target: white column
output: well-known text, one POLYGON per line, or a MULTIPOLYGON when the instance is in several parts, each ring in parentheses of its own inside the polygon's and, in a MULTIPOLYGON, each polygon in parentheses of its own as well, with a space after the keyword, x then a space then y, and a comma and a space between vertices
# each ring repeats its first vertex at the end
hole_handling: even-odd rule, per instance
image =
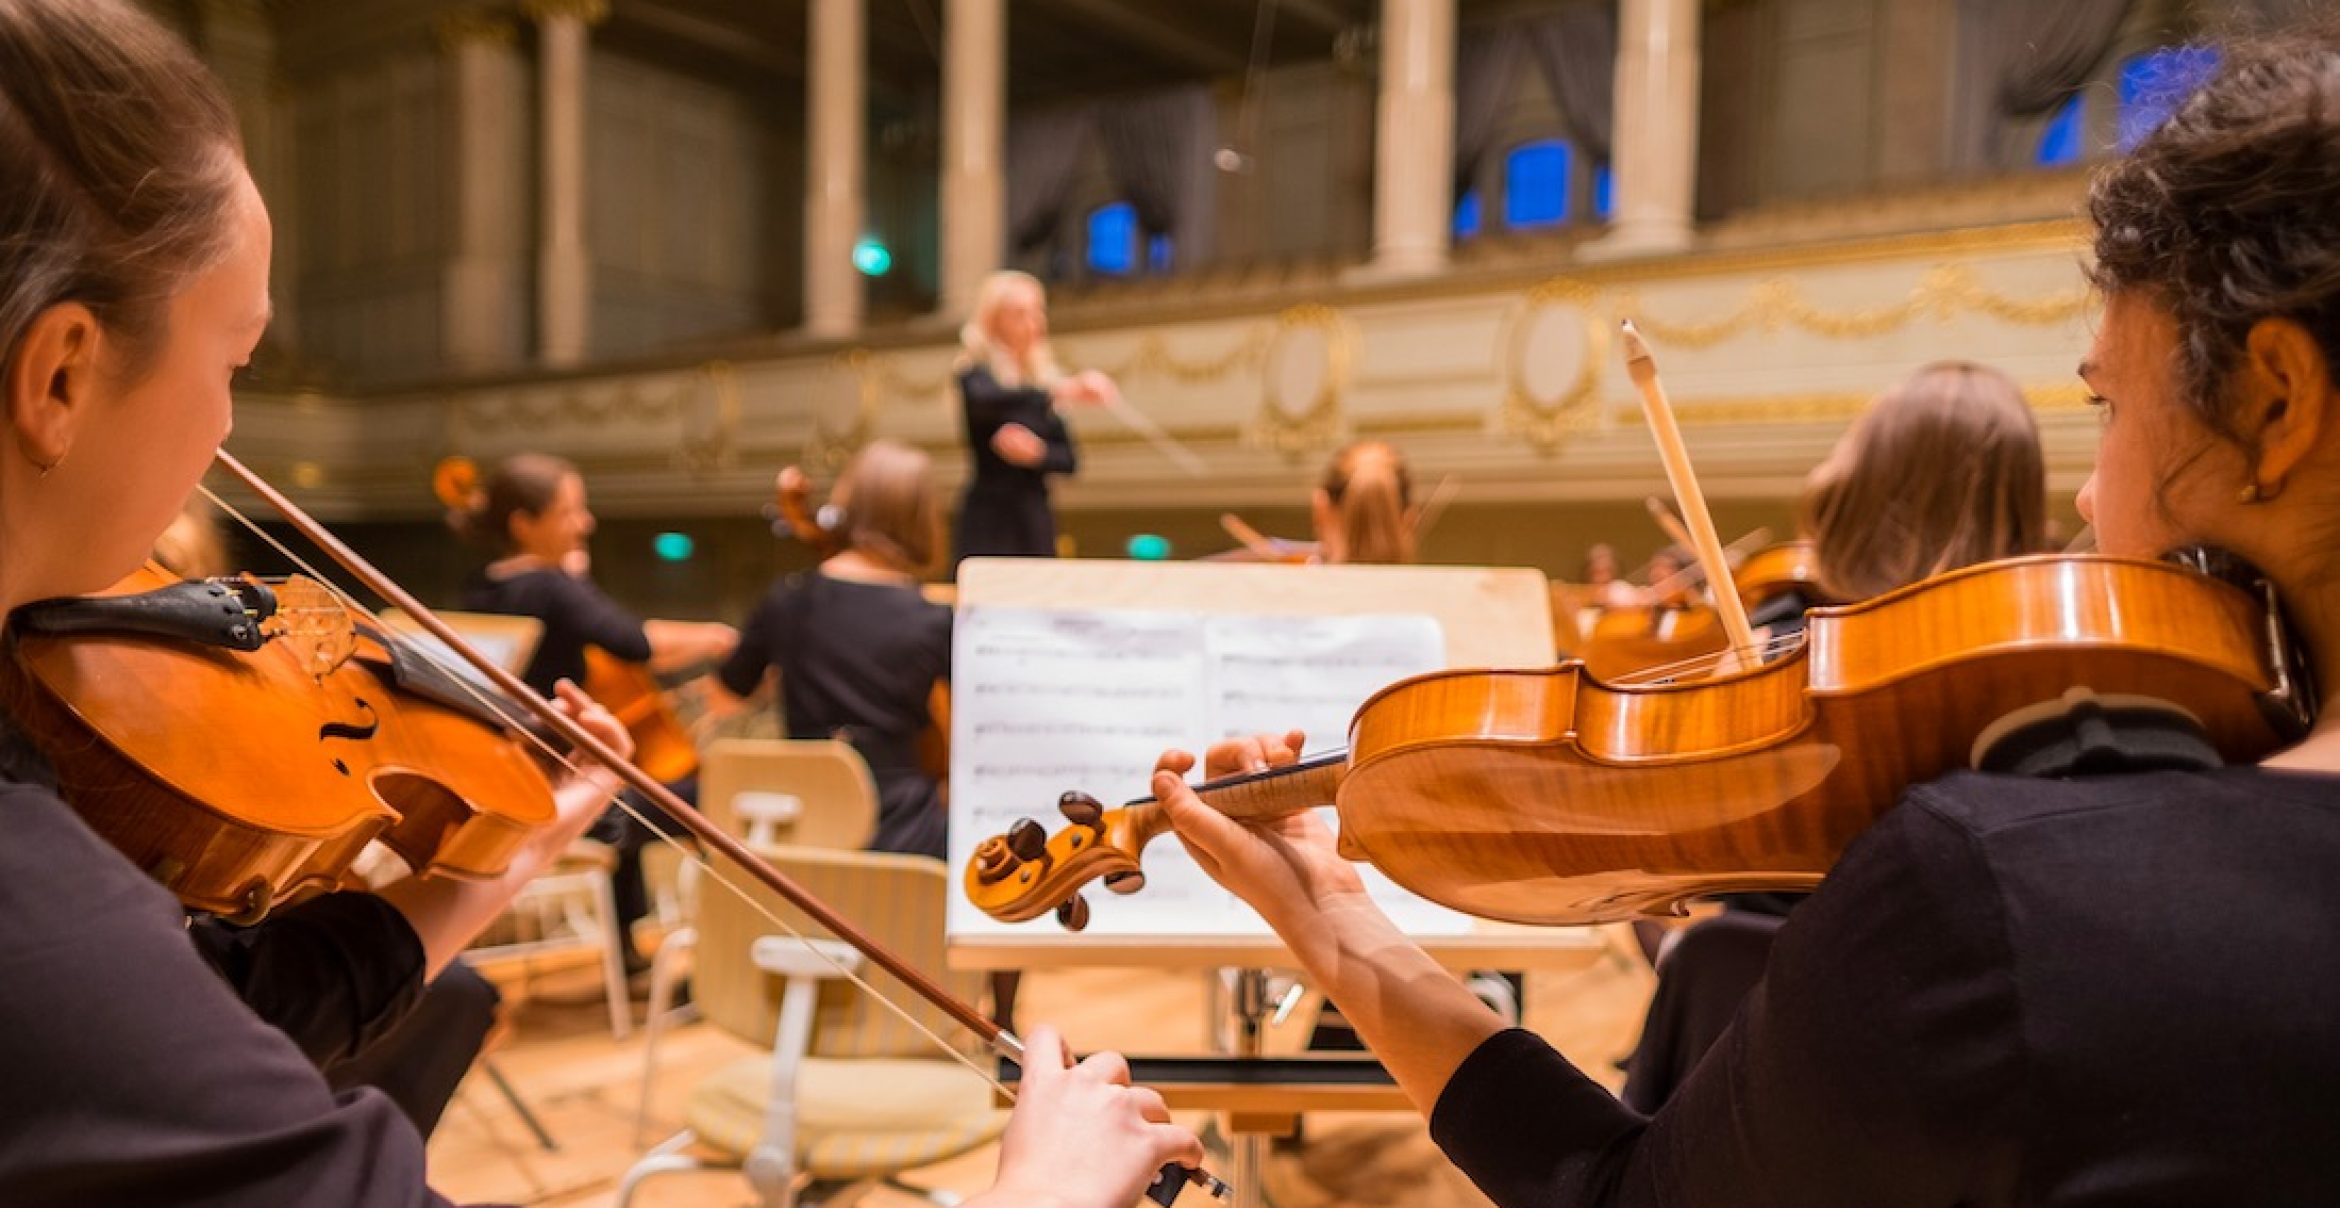
POLYGON ((864 312, 864 288, 851 260, 852 247, 862 234, 865 217, 866 62, 863 0, 809 0, 809 46, 804 304, 805 332, 816 337, 849 338, 859 332, 864 312))
POLYGON ((1438 271, 1446 265, 1451 236, 1456 0, 1382 0, 1381 69, 1377 114, 1372 274, 1411 275, 1438 271))
POLYGON ((1693 234, 1700 72, 1700 0, 1622 0, 1614 89, 1614 128, 1611 141, 1616 207, 1610 233, 1584 250, 1595 256, 1662 253, 1687 249, 1693 234))
POLYGON ((942 247, 939 312, 955 319, 968 314, 982 278, 1002 266, 1005 253, 1005 180, 1004 173, 1006 0, 946 0, 940 228, 942 247))
POLYGON ((525 138, 521 126, 524 91, 514 23, 471 10, 444 15, 435 30, 445 60, 452 181, 452 231, 442 282, 441 345, 448 368, 463 370, 504 368, 517 363, 525 356, 525 240, 522 211, 525 201, 525 138))
POLYGON ((607 0, 526 0, 524 11, 539 27, 540 198, 541 216, 537 289, 539 354, 550 366, 569 366, 583 361, 588 353, 592 296, 591 265, 585 238, 585 130, 588 29, 607 16, 607 0))

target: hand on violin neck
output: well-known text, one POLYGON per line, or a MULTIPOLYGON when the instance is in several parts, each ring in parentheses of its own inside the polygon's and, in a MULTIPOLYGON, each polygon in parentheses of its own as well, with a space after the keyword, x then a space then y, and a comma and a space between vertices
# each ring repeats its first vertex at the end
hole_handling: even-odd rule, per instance
MULTIPOLYGON (((1152 787, 1184 844, 1210 877, 1252 905, 1279 933, 1305 928, 1307 920, 1347 898, 1362 898, 1365 889, 1353 864, 1336 854, 1332 832, 1311 810, 1259 824, 1238 823, 1203 801, 1183 777, 1196 766, 1192 754, 1171 750, 1158 761, 1152 787)), ((1204 772, 1209 780, 1261 771, 1297 762, 1304 735, 1295 731, 1282 735, 1258 735, 1217 744, 1205 755, 1204 772)))

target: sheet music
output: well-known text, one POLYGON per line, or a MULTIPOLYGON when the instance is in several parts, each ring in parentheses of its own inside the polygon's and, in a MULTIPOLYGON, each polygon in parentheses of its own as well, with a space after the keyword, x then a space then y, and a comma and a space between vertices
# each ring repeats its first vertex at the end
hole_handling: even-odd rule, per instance
MULTIPOLYGON (((1443 637, 1434 618, 1420 614, 1301 617, 1075 609, 1057 610, 969 605, 960 612, 955 638, 951 858, 962 869, 977 842, 1029 816, 1054 831, 1063 824, 1054 802, 1067 789, 1083 790, 1112 806, 1146 794, 1153 762, 1168 747, 1198 752, 1223 737, 1267 730, 1306 729, 1311 752, 1342 747, 1348 721, 1364 698, 1397 678, 1445 666, 1443 637)), ((1119 935, 1246 936, 1264 933, 1265 925, 1237 898, 1214 885, 1171 836, 1147 849, 1147 887, 1129 898, 1090 887, 1091 933, 1119 935)), ((1468 919, 1405 894, 1365 868, 1381 899, 1403 926, 1426 933, 1464 932, 1468 919)), ((1050 917, 1018 925, 996 923, 954 893, 949 926, 954 934, 1004 934, 1021 927, 1057 927, 1050 917)))

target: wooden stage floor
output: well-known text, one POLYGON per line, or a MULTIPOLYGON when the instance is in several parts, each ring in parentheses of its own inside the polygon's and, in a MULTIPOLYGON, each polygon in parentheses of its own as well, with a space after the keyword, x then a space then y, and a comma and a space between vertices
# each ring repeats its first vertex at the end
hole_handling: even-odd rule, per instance
MULTIPOLYGON (((614 1042, 591 968, 544 971, 491 970, 506 986, 514 1029, 491 1057, 558 1142, 557 1152, 542 1152, 507 1102, 478 1069, 466 1080, 430 1145, 433 1185, 456 1201, 592 1208, 613 1203, 617 1180, 645 1148, 678 1129, 681 1108, 696 1079, 755 1048, 697 1021, 666 1035, 648 1136, 637 1143, 633 1124, 642 1069, 642 1033, 614 1042)), ((1439 1155, 1411 1114, 1311 1114, 1300 1146, 1279 1146, 1267 1172, 1267 1192, 1277 1208, 1483 1208, 1486 1203, 1439 1155)), ((1150 1053, 1206 1053, 1203 982, 1198 974, 1133 970, 1056 970, 1028 974, 1019 1011, 1025 1020, 1056 1022, 1080 1049, 1141 1045, 1150 1053)), ((1645 968, 1612 952, 1577 972, 1529 977, 1527 1023, 1612 1088, 1621 1080, 1614 1065, 1632 1047, 1653 981, 1645 968)), ((654 1179, 635 1200, 643 1208, 701 1208, 752 1203, 746 1183, 733 1173, 707 1173, 654 1179)), ((997 1150, 988 1148, 905 1176, 913 1185, 971 1193, 988 1184, 997 1150)), ((879 1188, 852 1201, 854 1208, 914 1208, 922 1201, 879 1188)), ((1298 1048, 1306 1025, 1294 1016, 1270 1049, 1298 1048)), ((1187 1122, 1201 1128, 1211 1116, 1182 1112, 1187 1122)), ((1198 1208, 1206 1198, 1191 1191, 1180 1204, 1198 1208)))

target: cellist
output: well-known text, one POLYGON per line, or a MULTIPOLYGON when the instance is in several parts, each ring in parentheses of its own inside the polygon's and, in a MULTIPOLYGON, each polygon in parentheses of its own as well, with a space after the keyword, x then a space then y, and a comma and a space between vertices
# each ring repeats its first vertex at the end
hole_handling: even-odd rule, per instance
MULTIPOLYGON (((1260 911, 1429 1117, 1433 1138, 1499 1206, 1588 1205, 2296 1204, 2329 1203, 2340 1184, 2340 1118, 2328 1101, 2340 1074, 2340 950, 2329 938, 2340 887, 2340 711, 2327 711, 2305 739, 2256 765, 2049 780, 1957 773, 1915 788, 1855 842, 1780 933, 1763 982, 1721 1041, 1656 1115, 1633 1113, 1533 1034, 1508 1028, 1377 911, 1321 826, 1305 815, 1253 830, 1202 806, 1180 779, 1196 761, 1167 754, 1152 786, 1204 868, 1260 911)), ((2324 684, 2340 683, 2340 559, 2331 540, 2340 475, 2340 30, 2226 45, 2215 77, 2091 184, 2095 276, 2106 306, 2079 373, 2105 422, 2095 471, 2078 500, 2105 553, 2146 557, 2197 542, 2236 552, 2269 576, 2324 684)), ((1214 774, 1290 760, 1298 734, 1223 743, 1205 761, 1214 774)))
MULTIPOLYGON (((217 82, 181 42, 124 0, 0 1, 0 379, 7 429, 0 441, 0 609, 102 589, 138 567, 200 477, 230 428, 231 378, 257 345, 268 318, 269 217, 243 163, 232 109, 217 82)), ((334 1095, 301 1050, 239 1000, 236 987, 190 945, 177 900, 90 830, 48 783, 41 763, 8 725, 0 733, 0 1032, 0 1202, 12 1205, 431 1205, 422 1144, 412 1125, 375 1091, 334 1095)), ((1008 1135, 997 1186, 973 1205, 1124 1208, 1168 1159, 1201 1160, 1193 1135, 1168 1123, 1158 1097, 1126 1087, 1126 1067, 1100 1056, 1068 1070, 1040 1060, 1008 1135)), ((420 880, 367 895, 328 895, 351 919, 290 934, 396 1004, 472 937, 608 798, 598 770, 564 789, 559 819, 495 881, 420 880)), ((624 731, 573 693, 563 695, 606 744, 624 745, 624 731)), ((1056 1034, 1037 1030, 1027 1043, 1044 1055, 1063 1051, 1056 1034)))
MULTIPOLYGON (((497 555, 468 579, 462 591, 462 606, 470 611, 535 618, 543 624, 541 639, 520 678, 541 694, 560 679, 587 682, 587 648, 598 648, 620 661, 657 667, 688 666, 729 655, 739 639, 731 626, 718 622, 638 618, 603 592, 590 578, 587 542, 596 527, 582 475, 564 458, 525 452, 503 459, 448 521, 461 537, 497 555)), ((621 961, 629 975, 647 972, 649 961, 635 946, 632 926, 650 911, 641 852, 656 838, 632 810, 613 807, 593 832, 614 850, 613 891, 621 961)), ((686 800, 696 799, 692 785, 677 787, 686 800)))

